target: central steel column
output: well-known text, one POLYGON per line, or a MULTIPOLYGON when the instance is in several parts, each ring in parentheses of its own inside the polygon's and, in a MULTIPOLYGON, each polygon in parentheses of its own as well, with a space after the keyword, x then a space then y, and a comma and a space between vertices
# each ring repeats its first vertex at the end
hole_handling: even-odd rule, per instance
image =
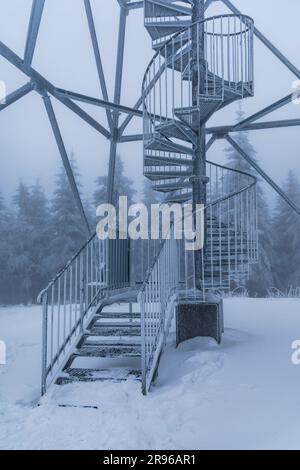
MULTIPOLYGON (((192 23, 196 23, 192 30, 192 81, 193 107, 199 108, 199 94, 205 94, 205 49, 204 24, 198 24, 205 19, 205 0, 195 0, 193 8, 192 23)), ((199 112, 195 112, 193 118, 193 126, 197 134, 197 146, 194 146, 195 156, 192 181, 193 195, 193 209, 196 210, 197 204, 201 204, 206 205, 206 185, 207 181, 206 172, 206 151, 205 124, 201 124, 199 118, 199 112)), ((203 252, 200 250, 195 252, 194 256, 195 264, 195 284, 198 289, 202 289, 202 275, 203 271, 202 262, 202 258, 203 252)), ((206 228, 206 220, 205 225, 206 228)))
MULTIPOLYGON (((115 79, 114 104, 120 104, 122 80, 124 56, 125 38, 126 24, 126 20, 128 12, 127 9, 120 5, 120 18, 119 25, 118 46, 117 51, 116 74, 115 79)), ((113 124, 111 144, 110 149, 108 178, 107 199, 108 204, 113 202, 115 175, 116 159, 118 138, 119 112, 114 110, 113 115, 113 124)))

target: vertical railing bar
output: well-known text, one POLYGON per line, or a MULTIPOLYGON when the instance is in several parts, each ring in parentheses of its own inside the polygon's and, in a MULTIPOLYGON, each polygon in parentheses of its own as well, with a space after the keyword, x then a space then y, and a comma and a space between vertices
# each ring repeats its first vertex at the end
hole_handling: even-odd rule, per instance
POLYGON ((43 326, 42 349, 42 366, 41 389, 41 393, 42 397, 46 392, 47 388, 47 377, 48 355, 48 292, 46 292, 43 297, 43 326))
POLYGON ((66 313, 67 307, 66 303, 67 301, 67 280, 66 275, 67 271, 65 271, 64 274, 64 312, 63 328, 64 334, 64 353, 65 355, 66 347, 66 335, 67 337, 66 330, 66 319, 67 311, 66 313))
MULTIPOLYGON (((69 272, 69 330, 71 333, 72 329, 72 314, 73 316, 72 309, 72 286, 72 278, 73 266, 71 265, 68 270, 69 272)), ((71 346, 71 335, 69 335, 69 343, 71 346)))
MULTIPOLYGON (((58 297, 57 316, 57 351, 61 350, 60 349, 60 335, 61 323, 60 325, 61 320, 60 316, 61 304, 61 278, 59 278, 58 281, 58 292, 57 299, 58 297)), ((59 356, 58 358, 58 365, 59 363, 59 356)))
POLYGON ((51 334, 51 347, 50 351, 51 365, 51 373, 53 376, 53 370, 54 346, 54 289, 55 285, 52 285, 51 292, 51 326, 50 330, 51 334))

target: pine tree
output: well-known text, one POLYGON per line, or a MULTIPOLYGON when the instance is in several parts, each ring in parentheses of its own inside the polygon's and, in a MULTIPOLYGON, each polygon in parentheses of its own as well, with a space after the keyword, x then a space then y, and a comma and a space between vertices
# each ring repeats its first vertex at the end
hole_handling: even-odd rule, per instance
MULTIPOLYGON (((300 239, 300 217, 278 196, 276 207, 274 212, 273 227, 273 234, 274 238, 276 286, 281 290, 289 289, 291 287, 300 287, 300 251, 299 247, 300 239)), ((286 182, 284 186, 284 189, 288 197, 300 208, 300 185, 293 171, 290 171, 286 182)))
MULTIPOLYGON (((113 200, 113 204, 116 208, 118 205, 118 201, 120 196, 127 196, 128 200, 128 205, 132 205, 136 191, 134 188, 134 184, 132 180, 124 175, 124 164, 121 157, 117 156, 116 162, 115 175, 114 189, 113 200)), ((108 176, 101 176, 96 180, 97 189, 94 195, 94 202, 96 206, 101 204, 107 202, 107 188, 108 176)))
MULTIPOLYGON (((251 295, 265 296, 268 289, 274 285, 273 264, 273 254, 272 233, 270 229, 271 225, 271 216, 269 207, 265 197, 263 189, 259 179, 257 191, 258 215, 259 254, 259 260, 258 264, 253 266, 251 272, 251 277, 247 287, 251 295)), ((252 174, 257 177, 256 173, 248 162, 232 147, 225 149, 228 165, 231 168, 252 174)), ((256 160, 256 152, 249 139, 247 132, 238 132, 235 139, 238 144, 252 159, 256 160)), ((240 104, 237 114, 237 121, 239 122, 243 120, 245 116, 240 104)), ((234 184, 234 181, 228 184, 234 184)))
POLYGON ((32 283, 32 271, 31 254, 33 242, 33 228, 30 220, 32 216, 30 190, 24 183, 20 182, 19 186, 13 200, 16 210, 10 227, 11 247, 8 260, 8 270, 11 287, 11 294, 14 298, 14 303, 21 302, 26 303, 30 300, 32 283))
MULTIPOLYGON (((57 177, 54 195, 51 205, 51 222, 50 226, 51 232, 51 238, 48 251, 52 254, 48 257, 48 269, 53 275, 66 264, 66 263, 80 248, 86 240, 86 233, 84 229, 82 220, 73 196, 64 168, 63 167, 57 177)), ((78 187, 80 188, 79 180, 79 176, 74 156, 70 161, 78 187)))
POLYGON ((22 303, 35 302, 39 292, 46 283, 48 278, 48 270, 45 262, 46 258, 45 248, 47 247, 49 240, 49 214, 46 196, 42 187, 37 183, 31 189, 21 182, 13 199, 14 204, 16 209, 14 214, 9 216, 9 220, 7 226, 7 238, 9 245, 7 260, 7 266, 8 293, 11 303, 24 302, 22 303))
POLYGON ((11 248, 10 226, 11 216, 4 202, 4 200, 2 196, 0 192, 0 264, 1 268, 0 273, 0 304, 8 303, 10 300, 10 294, 9 259, 9 255, 11 248))
POLYGON ((39 183, 36 183, 31 190, 30 198, 31 202, 31 206, 28 215, 28 220, 31 226, 32 234, 31 238, 32 242, 31 251, 31 279, 32 289, 31 294, 33 302, 41 290, 46 284, 50 274, 48 265, 47 264, 47 256, 45 252, 50 242, 50 213, 46 196, 44 190, 39 183))

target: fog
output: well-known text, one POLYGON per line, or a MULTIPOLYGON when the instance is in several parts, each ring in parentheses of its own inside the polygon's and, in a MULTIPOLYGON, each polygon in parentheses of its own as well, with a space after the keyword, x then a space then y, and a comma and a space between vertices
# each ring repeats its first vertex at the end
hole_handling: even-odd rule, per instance
MULTIPOLYGON (((47 0, 33 63, 33 67, 57 86, 93 96, 102 97, 90 41, 83 4, 83 0, 47 0)), ((40 95, 32 92, 20 101, 0 112, 0 156, 1 160, 0 189, 8 201, 20 179, 29 185, 39 181, 51 194, 60 159, 40 95)), ((74 151, 81 172, 84 198, 93 194, 96 176, 107 174, 109 142, 65 107, 53 99, 55 109, 68 152, 74 151)), ((233 0, 234 4, 244 13, 253 16, 256 26, 300 69, 299 37, 300 0, 233 0)), ((256 149, 259 163, 280 185, 291 167, 300 178, 299 151, 300 145, 299 128, 286 129, 257 131, 251 133, 251 141, 256 149)), ((143 10, 134 10, 128 15, 121 103, 132 107, 141 93, 142 78, 147 65, 154 53, 151 47, 151 40, 143 25, 143 10)), ((255 43, 255 97, 244 101, 243 108, 248 116, 253 113, 290 93, 295 76, 287 69, 256 38, 255 43)), ((115 64, 119 13, 118 0, 91 0, 93 8, 110 100, 113 100, 115 64)), ((24 48, 32 0, 0 0, 0 40, 22 57, 24 48)), ((137 188, 141 188, 143 155, 141 142, 119 145, 118 152, 123 157, 127 174, 135 181, 137 188)), ((0 57, 0 79, 6 82, 8 94, 27 82, 27 78, 0 57)), ((300 107, 291 103, 266 117, 262 121, 300 117, 300 107)), ((210 121, 209 125, 234 123, 236 104, 231 107, 220 112, 210 121)), ((212 146, 208 158, 222 162, 222 153, 227 144, 221 141, 212 146)), ((86 105, 81 106, 107 127, 106 115, 103 110, 86 105)), ((127 129, 126 134, 142 132, 142 120, 136 117, 127 129)), ((228 11, 221 2, 216 2, 208 11, 208 15, 228 11)))

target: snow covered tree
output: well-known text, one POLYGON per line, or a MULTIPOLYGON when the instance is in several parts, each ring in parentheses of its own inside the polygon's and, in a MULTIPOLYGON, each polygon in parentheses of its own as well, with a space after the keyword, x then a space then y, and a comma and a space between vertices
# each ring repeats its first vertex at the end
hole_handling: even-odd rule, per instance
MULTIPOLYGON (((48 269, 53 275, 66 264, 66 263, 84 243, 87 237, 80 214, 74 199, 64 168, 62 167, 60 172, 57 177, 54 193, 54 197, 51 203, 51 222, 50 226, 51 232, 51 238, 48 251, 50 255, 48 258, 48 269)), ((78 187, 80 188, 79 180, 79 176, 74 156, 70 161, 78 187)))
MULTIPOLYGON (((121 157, 118 154, 116 161, 115 178, 113 200, 113 204, 116 208, 118 205, 118 201, 120 196, 127 196, 129 205, 133 203, 133 201, 136 191, 133 186, 134 184, 131 179, 124 175, 124 164, 121 157)), ((107 186, 108 176, 101 176, 96 180, 97 188, 94 195, 94 202, 97 207, 99 204, 107 202, 107 186)))
MULTIPOLYGON (((300 217, 278 196, 276 207, 274 212, 273 227, 275 258, 276 287, 282 290, 287 288, 300 286, 300 217)), ((290 171, 284 187, 285 192, 294 203, 300 207, 300 185, 293 171, 290 171)))
MULTIPOLYGON (((247 287, 251 295, 266 296, 268 288, 274 286, 274 279, 273 270, 274 268, 272 239, 273 235, 271 229, 271 214, 262 186, 260 179, 257 187, 258 215, 259 249, 259 263, 251 268, 251 277, 247 287)), ((257 174, 250 165, 233 147, 225 148, 225 153, 229 167, 252 174, 257 177, 257 174)), ((238 144, 252 159, 256 159, 256 151, 249 139, 247 132, 239 132, 235 135, 235 139, 238 144)), ((243 120, 245 116, 240 104, 237 114, 237 121, 239 122, 243 120)))
POLYGON ((46 197, 42 188, 38 183, 31 189, 21 182, 13 199, 14 204, 16 209, 14 215, 10 217, 8 228, 9 244, 8 257, 8 267, 7 272, 10 288, 10 292, 11 302, 35 302, 37 295, 48 279, 47 273, 47 268, 45 264, 45 248, 48 244, 49 240, 49 213, 46 197))
POLYGON ((6 206, 3 198, 0 192, 0 264, 1 268, 0 273, 0 304, 8 303, 10 299, 9 258, 10 248, 11 250, 11 245, 10 228, 11 216, 10 212, 6 206))
POLYGON ((37 295, 46 284, 49 279, 49 269, 46 262, 47 259, 45 249, 49 244, 51 235, 50 232, 50 213, 47 199, 44 190, 38 182, 32 187, 30 196, 31 204, 28 213, 28 221, 31 227, 31 243, 32 243, 30 252, 31 270, 31 300, 35 301, 37 295))

